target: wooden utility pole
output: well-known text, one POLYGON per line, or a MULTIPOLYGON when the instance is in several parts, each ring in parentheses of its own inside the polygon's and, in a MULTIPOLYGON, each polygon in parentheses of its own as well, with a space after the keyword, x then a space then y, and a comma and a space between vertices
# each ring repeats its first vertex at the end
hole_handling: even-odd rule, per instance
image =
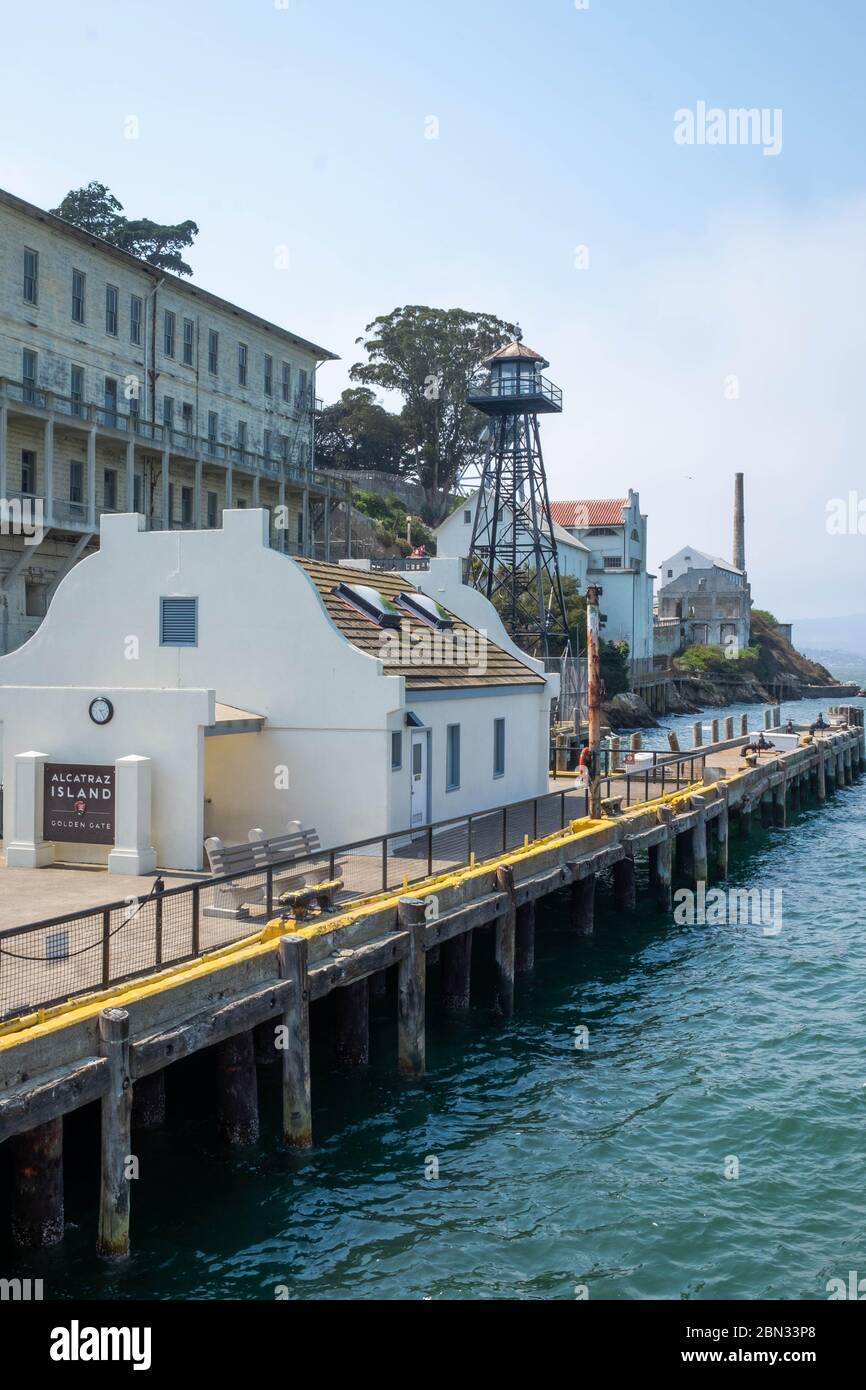
POLYGON ((599 634, 599 600, 602 590, 598 585, 589 585, 587 589, 587 673, 588 695, 588 739, 590 754, 589 815, 595 818, 600 817, 601 809, 600 778, 600 722, 601 688, 599 634))

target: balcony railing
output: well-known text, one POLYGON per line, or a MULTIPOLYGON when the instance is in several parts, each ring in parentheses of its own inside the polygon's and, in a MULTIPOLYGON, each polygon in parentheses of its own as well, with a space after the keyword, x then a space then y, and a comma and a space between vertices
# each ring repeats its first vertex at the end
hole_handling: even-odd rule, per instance
POLYGON ((467 398, 470 403, 480 402, 491 403, 515 401, 541 401, 556 410, 562 409, 562 390, 538 372, 516 376, 502 375, 499 369, 478 372, 470 381, 467 398))
MULTIPOLYGON (((25 382, 16 382, 0 377, 0 399, 21 404, 43 412, 52 412, 72 421, 80 420, 83 427, 95 426, 99 429, 115 431, 151 444, 161 451, 167 449, 174 454, 192 459, 214 460, 264 475, 277 482, 282 480, 326 488, 333 495, 348 497, 350 490, 348 483, 316 470, 311 464, 276 453, 266 454, 160 423, 149 422, 133 411, 122 411, 118 405, 88 402, 76 397, 66 397, 25 382)), ((296 422, 307 407, 320 409, 323 402, 310 396, 305 400, 299 391, 293 408, 296 422)))

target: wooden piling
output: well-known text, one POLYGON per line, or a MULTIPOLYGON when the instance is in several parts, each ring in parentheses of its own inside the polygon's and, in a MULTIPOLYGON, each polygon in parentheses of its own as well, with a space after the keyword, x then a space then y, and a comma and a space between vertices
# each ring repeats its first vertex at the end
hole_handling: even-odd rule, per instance
POLYGON ((335 1054, 338 1065, 347 1068, 367 1065, 369 1061, 369 989, 367 977, 337 988, 335 992, 335 1054))
POLYGON ((471 963, 473 932, 471 929, 441 943, 440 962, 440 986, 442 1007, 448 1010, 455 1011, 468 1009, 470 1001, 471 963))
POLYGON ((709 876, 707 846, 707 823, 704 798, 692 797, 692 803, 693 807, 697 805, 698 819, 693 831, 693 875, 695 884, 708 882, 709 876))
POLYGON ((423 898, 401 898, 398 904, 398 928, 408 934, 408 949, 398 965, 398 1070, 406 1078, 420 1078, 424 1076, 426 1061, 425 1018, 426 1008, 426 961, 424 941, 426 904, 423 898))
POLYGON ((624 858, 616 862, 613 866, 614 899, 617 910, 627 912, 634 911, 636 907, 636 880, 634 854, 631 844, 625 843, 626 853, 624 858))
POLYGON ((64 1231, 63 1153, 63 1119, 59 1116, 13 1137, 9 1141, 12 1171, 11 1214, 11 1235, 13 1245, 20 1248, 38 1249, 50 1247, 62 1242, 64 1231))
POLYGON ((747 736, 749 733, 748 713, 743 713, 740 717, 740 730, 741 736, 747 736))
POLYGON ((667 834, 655 847, 655 890, 656 900, 660 908, 665 911, 670 911, 672 904, 672 870, 674 843, 674 836, 671 825, 672 811, 670 806, 659 806, 657 813, 659 821, 666 825, 667 834))
POLYGON ((703 738, 703 727, 702 722, 698 721, 693 724, 693 746, 698 747, 702 746, 703 738))
POLYGON ((99 1015, 99 1048, 108 1065, 108 1087, 101 1100, 101 1169, 100 1200, 97 1250, 100 1255, 111 1257, 126 1257, 129 1251, 130 1191, 127 1162, 131 1154, 132 1087, 130 1077, 129 1013, 124 1009, 106 1008, 99 1015))
POLYGON ((595 875, 590 874, 582 878, 575 879, 572 884, 571 901, 571 915, 572 925, 579 934, 593 934, 594 927, 595 875))
POLYGON ((729 820, 728 791, 727 787, 723 785, 723 806, 716 820, 716 871, 720 879, 726 879, 728 875, 729 851, 729 820))
POLYGON ((725 741, 733 740, 734 736, 734 716, 730 716, 725 718, 725 741))
POLYGON ((718 718, 713 718, 711 722, 711 741, 714 745, 719 742, 719 729, 720 727, 718 718))
POLYGON ((676 835, 676 864, 678 874, 688 881, 695 881, 694 831, 691 828, 676 835))
POLYGON ((276 1036, 277 1019, 269 1019, 255 1026, 253 1030, 255 1060, 258 1067, 271 1065, 277 1061, 276 1036))
POLYGON ((508 893, 508 908, 494 923, 496 976, 495 1009, 504 1018, 509 1018, 513 1015, 514 999, 516 937, 516 906, 513 868, 509 865, 499 865, 496 874, 497 886, 500 892, 508 893))
POLYGON ((761 819, 762 827, 766 829, 771 827, 774 822, 773 793, 768 790, 762 794, 760 802, 761 819))
POLYGON ((376 972, 369 977, 369 996, 371 1002, 382 1000, 387 995, 387 970, 381 970, 376 972))
POLYGON ((312 1144, 308 955, 308 940, 300 934, 289 934, 280 938, 278 949, 280 976, 292 982, 292 991, 280 1021, 284 1030, 281 1039, 282 1067, 282 1118, 284 1143, 291 1148, 309 1148, 312 1144))
POLYGON ((165 1123, 166 1111, 165 1069, 161 1069, 134 1081, 133 1098, 132 1123, 134 1129, 152 1129, 161 1127, 165 1123))
POLYGON ((778 827, 784 828, 787 822, 786 789, 784 779, 774 787, 772 793, 772 811, 774 824, 778 827))
POLYGON ((259 1136, 259 1117, 254 1038, 252 1030, 246 1029, 217 1043, 217 1102, 218 1130, 221 1138, 232 1145, 246 1145, 255 1143, 259 1136))
POLYGON ((535 914, 536 906, 534 900, 521 905, 517 910, 516 930, 515 970, 517 975, 530 974, 534 968, 535 942, 535 914))
POLYGON ((741 838, 748 838, 752 835, 753 817, 753 804, 749 801, 745 799, 741 803, 739 809, 739 830, 741 838))

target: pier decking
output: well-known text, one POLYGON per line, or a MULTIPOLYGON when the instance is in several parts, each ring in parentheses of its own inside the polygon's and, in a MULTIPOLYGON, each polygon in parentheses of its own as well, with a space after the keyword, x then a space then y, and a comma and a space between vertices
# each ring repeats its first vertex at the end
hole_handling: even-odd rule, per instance
POLYGON ((819 802, 863 772, 865 754, 862 710, 850 710, 850 727, 817 735, 811 743, 762 756, 756 766, 743 768, 739 741, 700 749, 706 761, 703 780, 597 820, 581 816, 540 836, 525 832, 522 843, 460 867, 422 864, 410 891, 400 883, 305 922, 273 918, 227 946, 204 939, 199 943, 203 954, 118 986, 0 1025, 0 1139, 15 1142, 12 1226, 18 1244, 48 1244, 62 1235, 62 1184, 58 1185, 63 1114, 99 1099, 102 1119, 102 1189, 97 1245, 106 1254, 124 1254, 129 1247, 130 1187, 123 1164, 130 1149, 133 1102, 159 1118, 165 1069, 181 1058, 216 1044, 221 1131, 235 1143, 247 1142, 258 1134, 254 1029, 265 1024, 282 1064, 284 1141, 300 1149, 311 1144, 309 1004, 337 991, 335 1026, 342 1059, 362 1063, 368 1056, 368 998, 394 966, 398 977, 398 1072, 418 1082, 425 1073, 426 960, 431 950, 439 953, 443 998, 450 1009, 469 1006, 472 935, 487 927, 494 933, 496 973, 493 1007, 507 1021, 514 1009, 515 976, 533 969, 536 904, 555 891, 568 889, 575 931, 593 931, 595 883, 600 872, 612 868, 617 908, 626 915, 636 902, 635 857, 648 854, 650 886, 662 911, 671 909, 674 866, 693 885, 726 877, 730 819, 748 836, 757 812, 765 825, 780 825, 810 797, 819 802))

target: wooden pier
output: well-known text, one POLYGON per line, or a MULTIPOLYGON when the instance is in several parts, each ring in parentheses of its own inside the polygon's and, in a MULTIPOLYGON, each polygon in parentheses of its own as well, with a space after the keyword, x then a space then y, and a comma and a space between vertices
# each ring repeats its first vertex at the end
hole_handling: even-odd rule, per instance
POLYGON ((332 914, 297 922, 276 918, 245 939, 127 985, 75 1000, 46 1014, 0 1024, 0 1139, 12 1147, 11 1231, 14 1244, 30 1248, 54 1244, 63 1237, 63 1116, 95 1101, 101 1106, 100 1191, 95 1243, 104 1256, 124 1256, 130 1248, 132 1122, 155 1125, 163 1121, 165 1072, 174 1062, 213 1047, 217 1067, 219 1132, 230 1144, 248 1144, 258 1139, 257 1043, 275 1048, 282 1065, 282 1134, 286 1146, 302 1149, 311 1146, 310 1004, 334 993, 335 1048, 344 1066, 363 1065, 369 1056, 369 1001, 391 968, 397 971, 397 1070, 408 1082, 420 1082, 425 1073, 426 964, 431 952, 438 952, 443 1003, 454 1011, 469 1007, 472 934, 486 928, 494 934, 495 976, 492 1006, 503 1021, 513 1014, 516 976, 533 970, 536 905, 554 892, 568 891, 575 932, 593 932, 596 878, 612 869, 616 910, 627 916, 636 906, 635 857, 648 855, 650 889, 662 911, 671 910, 674 874, 694 885, 726 877, 730 828, 748 837, 757 811, 764 825, 781 826, 809 800, 817 804, 862 773, 866 756, 862 709, 850 709, 848 728, 824 731, 790 751, 762 755, 754 767, 743 767, 741 737, 701 748, 708 756, 703 782, 596 820, 584 818, 506 854, 413 884, 413 892, 380 894, 332 914))

